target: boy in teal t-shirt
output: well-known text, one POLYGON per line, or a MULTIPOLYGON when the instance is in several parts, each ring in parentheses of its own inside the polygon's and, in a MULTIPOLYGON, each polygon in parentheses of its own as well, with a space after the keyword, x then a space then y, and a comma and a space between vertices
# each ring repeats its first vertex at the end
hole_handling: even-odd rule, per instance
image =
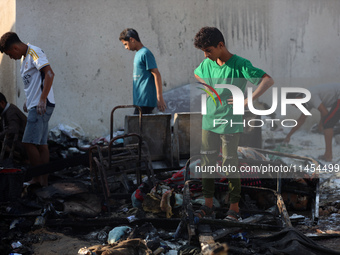
POLYGON ((137 51, 134 58, 133 79, 133 104, 136 105, 146 107, 151 107, 153 108, 157 106, 157 99, 155 81, 154 77, 149 70, 157 68, 157 65, 154 57, 151 51, 145 47, 143 47, 137 51))
MULTIPOLYGON (((163 98, 162 88, 162 84, 161 75, 157 67, 155 58, 151 51, 145 47, 142 43, 136 30, 131 28, 127 28, 121 32, 119 39, 123 44, 127 50, 136 51, 134 60, 133 79, 133 104, 140 107, 143 114, 147 114, 152 113, 153 109, 157 106, 160 111, 164 111, 166 108, 166 104, 163 98)), ((140 112, 135 108, 135 114, 140 112)))
MULTIPOLYGON (((204 27, 196 34, 194 43, 195 47, 203 51, 206 58, 195 70, 195 76, 198 81, 213 87, 222 100, 221 104, 216 94, 212 93, 214 97, 215 101, 210 97, 207 98, 206 106, 207 112, 202 119, 201 167, 208 166, 216 166, 217 158, 222 147, 222 166, 231 166, 238 167, 238 160, 237 151, 240 134, 243 130, 242 119, 243 121, 243 115, 233 115, 233 100, 231 92, 227 89, 219 88, 215 88, 215 84, 223 84, 234 85, 244 92, 248 80, 258 86, 251 96, 253 100, 257 98, 265 92, 274 82, 271 77, 262 70, 252 66, 250 61, 230 53, 226 47, 223 35, 216 27, 204 27), (217 124, 213 121, 217 119, 223 119, 223 124, 217 124)), ((239 204, 241 189, 241 183, 238 171, 228 178, 229 184, 230 206, 226 219, 231 220, 238 220, 239 216, 239 204)), ((196 212, 196 216, 201 217, 207 216, 213 213, 213 199, 215 188, 213 175, 210 178, 202 177, 203 194, 205 198, 205 204, 196 212)), ((244 99, 244 106, 248 104, 248 99, 244 99)))

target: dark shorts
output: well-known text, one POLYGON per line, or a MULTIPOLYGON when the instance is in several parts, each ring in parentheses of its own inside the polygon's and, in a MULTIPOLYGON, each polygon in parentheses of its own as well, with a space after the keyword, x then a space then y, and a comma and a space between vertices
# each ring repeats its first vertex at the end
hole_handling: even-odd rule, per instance
POLYGON ((323 128, 326 129, 332 128, 336 125, 340 118, 340 99, 338 99, 336 103, 333 106, 326 117, 324 118, 323 123, 323 128))
POLYGON ((48 123, 53 112, 54 108, 54 107, 47 106, 46 109, 46 113, 43 115, 38 115, 36 107, 31 108, 28 113, 27 120, 27 122, 22 141, 23 143, 27 143, 39 145, 47 145, 48 135, 48 123))
MULTIPOLYGON (((143 106, 145 107, 140 107, 142 111, 142 114, 151 114, 152 112, 155 107, 147 107, 143 106)), ((139 112, 138 108, 135 108, 134 114, 139 114, 139 112)))

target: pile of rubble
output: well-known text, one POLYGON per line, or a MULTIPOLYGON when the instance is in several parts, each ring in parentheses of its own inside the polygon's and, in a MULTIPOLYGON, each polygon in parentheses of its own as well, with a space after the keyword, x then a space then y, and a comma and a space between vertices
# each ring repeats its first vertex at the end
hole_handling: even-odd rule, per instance
MULTIPOLYGON (((53 159, 48 168, 44 166, 27 170, 26 179, 31 175, 46 172, 50 173, 49 186, 44 188, 34 185, 27 186, 19 197, 9 197, 11 201, 1 201, 0 212, 2 219, 0 229, 2 242, 0 248, 0 254, 36 254, 35 248, 38 243, 59 243, 61 235, 75 237, 81 241, 78 246, 71 248, 59 244, 60 250, 56 246, 50 247, 49 254, 183 254, 294 254, 298 251, 302 254, 340 254, 334 250, 320 245, 318 239, 339 240, 340 236, 337 229, 326 227, 339 220, 340 202, 321 203, 319 212, 320 188, 319 177, 306 175, 298 178, 262 178, 256 175, 242 176, 242 195, 241 204, 242 222, 230 222, 222 220, 227 212, 228 204, 227 198, 228 190, 227 179, 218 180, 214 204, 217 209, 214 218, 204 218, 199 220, 193 216, 193 211, 203 203, 200 181, 187 176, 190 169, 201 162, 193 160, 180 169, 154 169, 150 172, 140 171, 141 183, 137 174, 133 171, 125 174, 108 176, 99 175, 104 172, 93 168, 90 161, 97 157, 101 163, 97 167, 107 168, 106 164, 99 154, 89 156, 89 150, 77 150, 76 140, 68 139, 50 145, 53 159)), ((286 164, 282 159, 287 154, 274 152, 275 158, 270 158, 265 150, 258 152, 248 148, 240 148, 239 155, 241 164, 286 164)), ((303 164, 308 164, 306 157, 295 156, 293 160, 302 160, 303 164)))

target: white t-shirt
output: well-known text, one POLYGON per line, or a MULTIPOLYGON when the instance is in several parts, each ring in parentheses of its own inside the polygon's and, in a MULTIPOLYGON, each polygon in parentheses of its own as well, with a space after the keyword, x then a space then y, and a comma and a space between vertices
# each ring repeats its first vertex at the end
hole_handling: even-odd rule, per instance
MULTIPOLYGON (((26 102, 26 106, 28 110, 38 105, 39 100, 42 93, 44 77, 40 71, 43 67, 50 65, 46 56, 44 52, 39 48, 35 46, 28 44, 28 48, 25 56, 22 62, 20 70, 24 85, 24 89, 27 101, 26 102)), ((55 103, 53 90, 52 86, 47 97, 47 105, 54 106, 55 103)))
POLYGON ((340 100, 340 84, 325 84, 316 86, 307 89, 311 92, 311 98, 309 102, 308 101, 307 106, 309 109, 316 108, 316 109, 320 106, 321 102, 326 108, 330 108, 336 103, 339 98, 340 100))

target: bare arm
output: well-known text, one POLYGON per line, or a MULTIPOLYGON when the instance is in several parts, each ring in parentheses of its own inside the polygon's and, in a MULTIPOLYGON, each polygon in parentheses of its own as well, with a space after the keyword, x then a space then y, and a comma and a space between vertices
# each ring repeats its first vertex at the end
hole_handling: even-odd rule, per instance
POLYGON ((157 97, 157 106, 159 110, 163 112, 166 108, 166 104, 163 98, 162 87, 162 82, 161 75, 158 69, 159 68, 154 68, 150 70, 153 76, 154 76, 156 89, 157 97))
MULTIPOLYGON (((269 88, 274 84, 274 80, 269 76, 270 75, 264 74, 259 84, 255 90, 252 94, 252 99, 254 100, 261 96, 269 88)), ((229 98, 231 99, 227 99, 228 103, 229 104, 233 104, 233 98, 229 98)), ((244 106, 247 106, 248 104, 248 99, 247 97, 244 101, 244 106)))
POLYGON ((43 67, 40 71, 45 75, 42 94, 41 95, 39 102, 37 106, 37 110, 38 114, 43 115, 46 111, 46 103, 47 97, 49 93, 52 86, 53 81, 54 77, 54 73, 50 66, 50 65, 43 67))
POLYGON ((200 82, 204 84, 206 84, 204 80, 197 75, 195 73, 195 78, 200 82))
POLYGON ((304 123, 307 117, 307 116, 302 113, 298 119, 297 121, 297 125, 291 129, 289 133, 287 135, 283 142, 289 143, 291 137, 304 123))
MULTIPOLYGON (((252 95, 252 99, 254 100, 261 96, 267 90, 274 84, 274 80, 267 74, 264 74, 259 84, 255 90, 252 95)), ((248 97, 245 101, 244 105, 246 106, 248 103, 248 97)))

